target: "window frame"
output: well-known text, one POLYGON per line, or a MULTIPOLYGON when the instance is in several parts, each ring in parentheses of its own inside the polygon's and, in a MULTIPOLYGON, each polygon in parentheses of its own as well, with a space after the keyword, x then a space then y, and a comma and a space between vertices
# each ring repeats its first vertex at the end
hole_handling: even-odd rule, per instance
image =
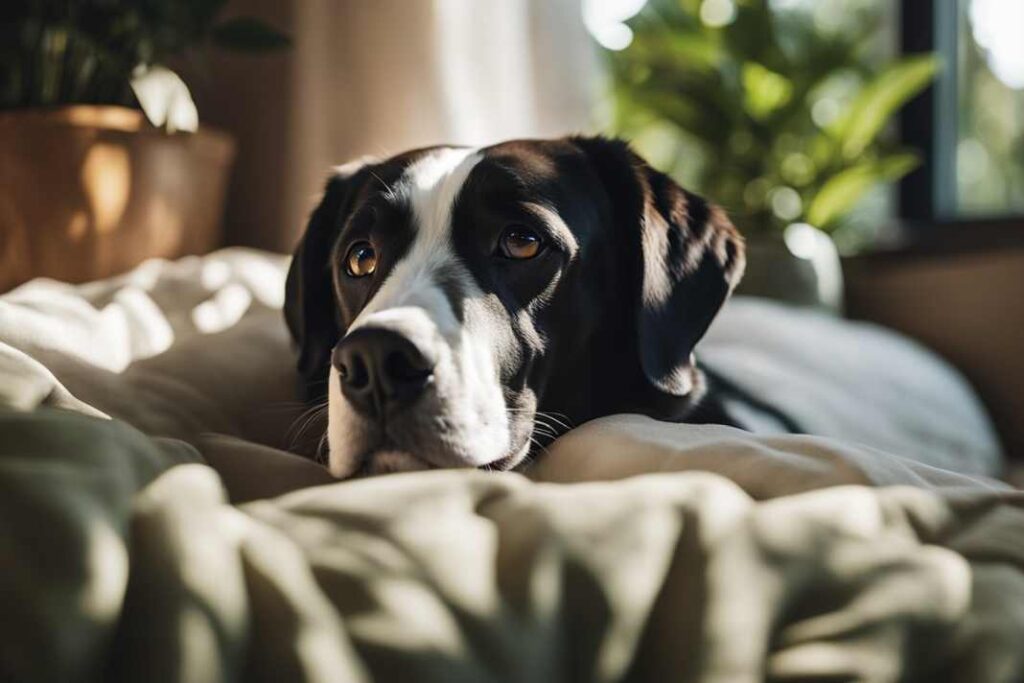
POLYGON ((960 246, 973 241, 1005 243, 1008 237, 1001 233, 1011 229, 1019 235, 1008 241, 1024 244, 1024 214, 1009 213, 990 216, 961 216, 956 214, 957 191, 956 152, 958 137, 958 85, 960 0, 900 0, 900 51, 904 54, 937 52, 944 61, 943 72, 930 87, 904 107, 899 116, 900 141, 921 153, 922 164, 900 181, 897 197, 897 214, 905 233, 914 235, 924 229, 933 232, 935 225, 959 229, 970 227, 975 236, 967 239, 950 231, 941 231, 948 241, 960 246))

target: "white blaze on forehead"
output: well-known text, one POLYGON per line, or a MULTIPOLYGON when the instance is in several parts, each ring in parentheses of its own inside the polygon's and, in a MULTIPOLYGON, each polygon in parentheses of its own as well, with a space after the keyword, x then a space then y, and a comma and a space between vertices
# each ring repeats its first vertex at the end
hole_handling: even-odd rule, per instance
POLYGON ((394 195, 409 204, 413 214, 415 235, 409 250, 389 275, 380 289, 352 323, 350 330, 365 324, 379 312, 398 307, 414 306, 426 309, 441 332, 447 337, 457 333, 458 322, 443 291, 436 281, 436 272, 447 265, 455 265, 455 258, 451 245, 451 217, 455 201, 473 167, 481 160, 482 156, 477 150, 468 148, 443 148, 429 153, 409 166, 394 187, 394 195))
POLYGON ((403 189, 407 191, 423 237, 430 239, 446 239, 450 233, 450 217, 452 207, 470 172, 483 157, 478 151, 470 148, 442 148, 414 162, 404 173, 402 179, 403 189))

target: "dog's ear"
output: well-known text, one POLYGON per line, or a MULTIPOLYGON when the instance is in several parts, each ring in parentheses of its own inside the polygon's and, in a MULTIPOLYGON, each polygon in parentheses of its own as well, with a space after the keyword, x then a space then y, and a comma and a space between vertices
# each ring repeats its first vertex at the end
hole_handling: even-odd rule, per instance
POLYGON ((284 311, 286 322, 299 351, 298 369, 310 398, 324 394, 331 351, 341 335, 340 325, 334 299, 330 258, 337 237, 352 207, 356 194, 367 176, 368 160, 360 160, 336 168, 328 180, 321 200, 312 213, 305 231, 296 248, 286 281, 284 311))
POLYGON ((694 374, 692 352, 742 275, 745 263, 743 239, 720 208, 685 190, 666 175, 652 168, 622 141, 597 137, 572 139, 589 158, 605 186, 616 228, 628 230, 640 262, 636 266, 637 316, 637 346, 641 367, 648 381, 659 391, 675 396, 685 396, 693 389, 694 374))

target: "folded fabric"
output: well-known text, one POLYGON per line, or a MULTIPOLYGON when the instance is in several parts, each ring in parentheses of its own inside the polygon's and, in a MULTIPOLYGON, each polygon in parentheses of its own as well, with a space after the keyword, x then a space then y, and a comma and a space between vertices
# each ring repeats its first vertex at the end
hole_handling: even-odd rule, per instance
POLYGON ((149 434, 195 441, 204 432, 224 433, 277 446, 292 446, 296 436, 290 430, 305 409, 297 398, 293 356, 281 313, 287 257, 234 247, 203 257, 189 257, 173 262, 152 259, 126 275, 78 286, 36 279, 0 297, 0 402, 23 409, 44 405, 69 407, 121 419, 149 434))
MULTIPOLYGON (((119 422, 43 408, 32 413, 0 413, 0 529, 0 678, 6 680, 101 681, 399 681, 829 680, 1014 681, 1024 676, 1024 502, 1022 494, 982 487, 949 491, 904 487, 836 486, 777 498, 753 476, 741 482, 762 501, 714 471, 651 474, 618 481, 566 485, 532 482, 520 475, 453 470, 415 473, 301 488, 285 495, 232 506, 215 469, 201 463, 191 445, 151 439, 119 422)), ((608 423, 598 433, 602 462, 638 457, 608 423)), ((772 465, 777 483, 789 461, 805 472, 816 455, 798 452, 772 465)))

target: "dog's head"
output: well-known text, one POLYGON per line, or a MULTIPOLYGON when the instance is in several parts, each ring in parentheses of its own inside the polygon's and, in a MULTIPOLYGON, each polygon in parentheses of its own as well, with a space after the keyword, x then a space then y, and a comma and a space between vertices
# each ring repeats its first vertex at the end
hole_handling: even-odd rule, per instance
POLYGON ((300 350, 299 369, 312 396, 328 396, 329 469, 340 478, 357 472, 471 466, 507 470, 522 461, 545 432, 538 415, 569 424, 616 412, 638 412, 667 419, 683 418, 704 390, 692 351, 743 272, 743 242, 722 211, 648 166, 624 142, 600 138, 570 138, 545 141, 513 141, 482 149, 439 147, 414 151, 383 161, 368 160, 339 168, 329 182, 296 253, 287 281, 285 316, 300 350))

